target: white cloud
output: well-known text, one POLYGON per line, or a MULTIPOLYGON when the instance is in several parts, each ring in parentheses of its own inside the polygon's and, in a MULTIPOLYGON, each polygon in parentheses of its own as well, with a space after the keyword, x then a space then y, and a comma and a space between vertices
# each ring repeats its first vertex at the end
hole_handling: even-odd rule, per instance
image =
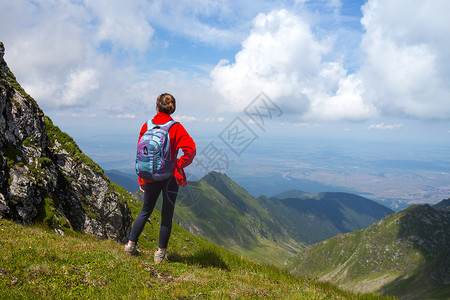
POLYGON ((450 49, 450 22, 448 22, 449 1, 410 1, 370 0, 363 8, 364 17, 361 21, 366 30, 362 43, 362 48, 366 55, 366 59, 359 75, 362 79, 367 90, 366 96, 374 103, 382 113, 392 115, 404 115, 412 117, 429 119, 434 118, 448 119, 450 114, 450 49))
POLYGON ((187 115, 175 115, 177 116, 173 116, 173 119, 179 122, 192 122, 196 120, 196 117, 187 115))
POLYGON ((117 107, 128 100, 127 96, 132 82, 139 74, 131 67, 121 66, 118 62, 122 56, 147 50, 154 31, 146 20, 143 10, 146 2, 142 0, 129 2, 117 1, 41 1, 3 0, 0 15, 0 35, 6 47, 5 59, 23 87, 47 111, 69 108, 81 110, 86 106, 91 111, 97 109, 103 111, 111 107, 117 107), (104 43, 112 45, 110 50, 102 49, 104 43))
POLYGON ((218 122, 220 123, 224 121, 226 119, 223 117, 207 117, 203 119, 203 122, 208 123, 213 123, 218 122))
MULTIPOLYGON (((361 42, 362 62, 352 75, 345 68, 335 48, 344 49, 333 44, 334 39, 330 31, 326 39, 318 39, 318 33, 312 31, 306 18, 286 10, 274 10, 267 14, 260 14, 254 19, 252 31, 242 44, 242 49, 236 54, 234 62, 223 60, 210 72, 214 89, 223 96, 222 109, 237 112, 262 90, 286 111, 294 114, 304 120, 364 120, 381 115, 425 119, 450 119, 450 34, 450 23, 447 14, 450 9, 450 1, 409 1, 369 0, 364 7, 362 23, 366 29, 361 42)), ((338 12, 341 5, 340 1, 331 1, 327 4, 338 12)))
POLYGON ((126 1, 118 0, 85 0, 85 4, 88 10, 92 11, 98 27, 95 32, 95 37, 100 41, 112 41, 114 46, 119 46, 124 49, 135 50, 142 52, 146 50, 154 33, 154 29, 148 24, 146 12, 150 9, 149 4, 143 0, 126 1))
POLYGON ((403 124, 386 124, 383 122, 379 124, 373 124, 368 127, 369 130, 373 129, 382 130, 391 130, 398 129, 404 126, 403 124))
POLYGON ((134 119, 136 118, 135 114, 127 113, 123 113, 125 114, 120 114, 116 115, 117 118, 122 119, 134 119))
POLYGON ((318 119, 336 120, 343 119, 358 120, 366 118, 373 114, 373 106, 364 102, 363 95, 364 89, 360 80, 353 75, 347 76, 346 71, 339 61, 333 62, 322 61, 332 47, 330 40, 318 40, 312 32, 308 24, 301 18, 286 10, 277 10, 267 14, 260 14, 255 18, 250 36, 243 42, 241 51, 236 55, 234 64, 224 60, 219 63, 211 73, 214 88, 224 97, 223 109, 238 111, 261 91, 267 94, 287 111, 302 115, 307 119, 318 119))
POLYGON ((98 79, 99 75, 97 71, 92 69, 88 69, 84 70, 80 70, 70 73, 65 83, 65 87, 62 95, 60 104, 66 106, 71 106, 80 105, 89 101, 89 100, 86 96, 90 95, 91 91, 97 90, 99 88, 99 84, 98 79))
POLYGON ((337 90, 333 95, 326 91, 312 92, 310 97, 311 105, 311 109, 308 114, 311 119, 318 118, 328 120, 339 120, 343 119, 356 120, 366 119, 375 114, 374 108, 370 103, 366 103, 363 98, 364 88, 360 79, 353 74, 339 79, 337 90))

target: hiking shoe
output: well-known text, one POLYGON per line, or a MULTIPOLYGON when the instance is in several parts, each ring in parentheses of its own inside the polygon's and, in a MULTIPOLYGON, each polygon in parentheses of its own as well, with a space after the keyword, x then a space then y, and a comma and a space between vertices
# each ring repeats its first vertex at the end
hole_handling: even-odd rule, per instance
POLYGON ((167 251, 161 250, 158 249, 155 253, 154 256, 154 262, 157 264, 161 263, 165 258, 166 252, 167 251))
POLYGON ((139 255, 139 249, 138 251, 136 245, 137 244, 133 245, 126 244, 124 248, 125 253, 129 254, 130 255, 135 256, 139 255))

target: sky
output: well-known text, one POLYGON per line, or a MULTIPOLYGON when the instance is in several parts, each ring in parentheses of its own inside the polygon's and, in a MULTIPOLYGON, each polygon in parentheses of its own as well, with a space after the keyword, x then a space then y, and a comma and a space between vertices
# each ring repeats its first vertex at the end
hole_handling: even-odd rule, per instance
MULTIPOLYGON (((225 135, 233 128, 247 128, 249 140, 253 137, 268 143, 280 132, 300 148, 302 135, 325 140, 347 138, 361 141, 403 143, 408 151, 414 151, 414 144, 435 144, 450 149, 450 24, 450 0, 367 0, 309 0, 280 1, 248 0, 233 1, 189 0, 171 1, 153 0, 0 0, 0 39, 6 47, 5 59, 20 83, 50 117, 101 163, 105 157, 132 159, 139 127, 154 114, 155 100, 160 93, 169 92, 177 98, 177 110, 174 115, 198 141, 198 145, 206 149, 212 140, 221 141, 228 147, 225 135), (104 140, 115 141, 107 145, 104 140)), ((237 160, 242 158, 241 149, 230 149, 237 160)))

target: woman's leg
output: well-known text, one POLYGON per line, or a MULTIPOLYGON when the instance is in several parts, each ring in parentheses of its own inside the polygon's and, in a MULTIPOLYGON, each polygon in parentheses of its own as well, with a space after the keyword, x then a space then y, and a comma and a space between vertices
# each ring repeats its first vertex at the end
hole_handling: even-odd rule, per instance
POLYGON ((159 182, 155 181, 156 182, 151 182, 146 184, 144 188, 144 201, 143 206, 140 213, 136 219, 133 225, 129 238, 130 242, 136 243, 140 235, 144 228, 145 224, 150 216, 156 204, 158 197, 164 186, 163 182, 159 182))
POLYGON ((178 192, 178 185, 175 178, 171 176, 165 184, 163 190, 163 202, 161 214, 161 224, 159 237, 159 241, 158 248, 165 250, 167 247, 171 232, 172 226, 172 222, 174 211, 175 204, 178 192))

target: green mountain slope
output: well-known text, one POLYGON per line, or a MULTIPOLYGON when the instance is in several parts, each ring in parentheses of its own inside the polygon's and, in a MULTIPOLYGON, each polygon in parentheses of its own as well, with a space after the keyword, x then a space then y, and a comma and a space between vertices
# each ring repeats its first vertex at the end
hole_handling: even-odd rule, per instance
MULTIPOLYGON (((291 238, 286 230, 255 198, 224 174, 211 172, 199 181, 189 183, 187 188, 181 188, 177 200, 177 205, 175 209, 174 218, 181 226, 194 234, 204 237, 218 245, 250 258, 276 265, 282 265, 286 259, 306 245, 291 238)), ((142 192, 136 192, 136 197, 142 200, 142 192)), ((158 201, 156 209, 160 211, 162 201, 158 201)))
POLYGON ((301 250, 298 255, 291 259, 287 267, 292 273, 318 277, 320 279, 335 283, 346 289, 356 291, 375 291, 398 296, 404 299, 446 298, 450 296, 450 216, 434 209, 427 205, 422 206, 413 206, 405 210, 386 217, 365 229, 350 233, 340 235, 301 250))
POLYGON ((339 234, 354 231, 367 227, 376 221, 383 218, 388 215, 393 213, 392 210, 364 197, 346 193, 333 193, 329 192, 316 194, 310 194, 300 191, 292 190, 268 199, 265 196, 260 198, 271 212, 283 223, 288 223, 285 227, 296 229, 295 233, 298 239, 302 240, 310 244, 318 242, 339 234), (284 217, 287 213, 290 217, 288 218, 284 217))
POLYGON ((433 208, 434 208, 441 211, 450 213, 450 197, 449 199, 445 199, 434 205, 433 204, 433 208))

